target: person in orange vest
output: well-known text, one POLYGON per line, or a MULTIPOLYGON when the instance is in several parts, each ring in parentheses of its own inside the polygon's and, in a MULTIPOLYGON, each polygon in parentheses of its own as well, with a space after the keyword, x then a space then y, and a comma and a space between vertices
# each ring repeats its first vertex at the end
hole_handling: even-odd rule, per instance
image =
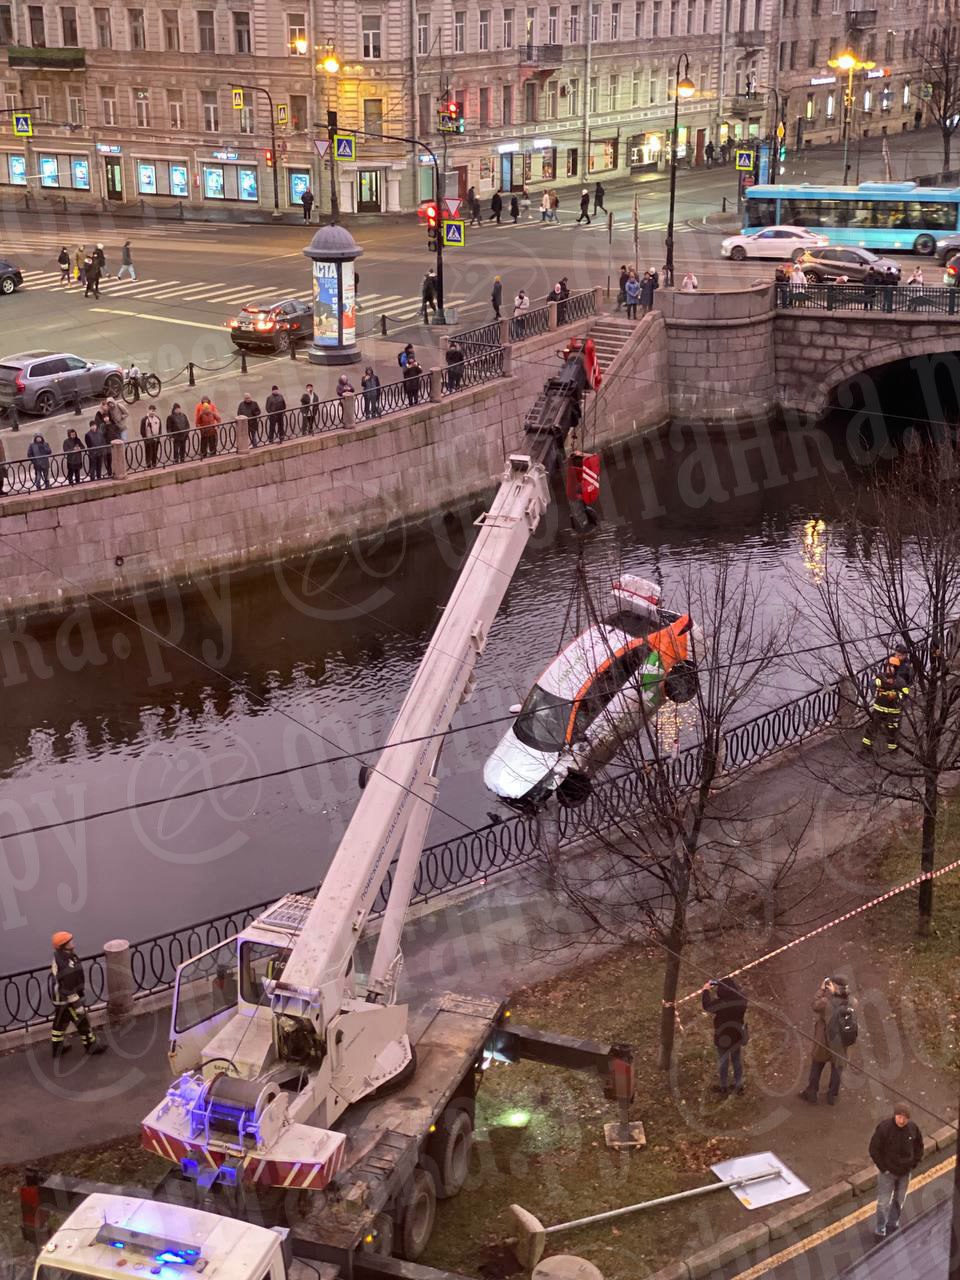
POLYGON ((874 679, 874 696, 870 711, 870 719, 861 742, 865 748, 872 749, 875 739, 884 736, 888 754, 898 750, 903 702, 910 692, 911 671, 906 646, 898 643, 893 653, 886 660, 880 672, 874 679))
POLYGON ((209 397, 204 396, 195 408, 195 424, 200 430, 200 457, 214 456, 217 451, 217 427, 222 421, 216 406, 209 397))
POLYGON ((106 1046, 99 1043, 89 1021, 84 1003, 85 981, 82 963, 73 946, 73 935, 67 931, 58 931, 51 936, 54 953, 51 969, 53 992, 54 1015, 51 1036, 53 1058, 58 1058, 69 1052, 71 1047, 65 1043, 68 1027, 73 1024, 81 1037, 86 1052, 94 1056, 105 1052, 106 1046))

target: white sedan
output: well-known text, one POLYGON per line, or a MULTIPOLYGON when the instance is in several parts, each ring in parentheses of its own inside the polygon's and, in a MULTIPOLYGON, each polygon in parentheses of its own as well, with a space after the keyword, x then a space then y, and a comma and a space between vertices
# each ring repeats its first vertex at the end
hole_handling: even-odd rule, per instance
POLYGON ((795 259, 803 250, 826 247, 829 243, 828 238, 801 227, 789 226, 773 226, 754 232, 726 237, 722 242, 721 255, 736 261, 742 261, 748 258, 770 258, 782 261, 795 259))

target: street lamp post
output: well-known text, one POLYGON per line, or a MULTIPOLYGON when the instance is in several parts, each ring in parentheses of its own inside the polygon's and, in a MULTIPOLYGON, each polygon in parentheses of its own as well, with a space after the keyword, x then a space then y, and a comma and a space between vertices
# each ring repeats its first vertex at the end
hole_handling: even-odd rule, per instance
POLYGON ((338 85, 336 78, 340 70, 340 64, 331 42, 327 42, 318 68, 327 74, 327 120, 328 126, 331 202, 331 221, 335 226, 339 221, 340 213, 335 133, 337 125, 336 97, 331 108, 332 86, 338 85))
POLYGON ((770 176, 771 184, 776 185, 778 178, 780 148, 785 138, 786 124, 785 118, 786 108, 786 94, 782 100, 779 90, 774 87, 768 90, 768 97, 773 97, 775 110, 775 124, 771 134, 771 151, 770 176))
POLYGON ((870 60, 861 60, 851 52, 847 51, 828 61, 829 67, 847 72, 847 85, 844 98, 844 114, 842 130, 843 148, 843 169, 842 182, 846 185, 849 169, 848 159, 849 139, 853 100, 853 79, 855 71, 875 69, 876 63, 870 60))
POLYGON ((679 102, 681 98, 688 99, 695 93, 695 86, 689 78, 689 56, 684 52, 679 55, 676 69, 674 115, 671 142, 671 157, 668 223, 665 244, 666 256, 665 263, 667 279, 664 283, 672 286, 674 275, 674 233, 677 163, 677 145, 679 122, 679 102), (681 80, 681 64, 683 64, 683 77, 681 80))

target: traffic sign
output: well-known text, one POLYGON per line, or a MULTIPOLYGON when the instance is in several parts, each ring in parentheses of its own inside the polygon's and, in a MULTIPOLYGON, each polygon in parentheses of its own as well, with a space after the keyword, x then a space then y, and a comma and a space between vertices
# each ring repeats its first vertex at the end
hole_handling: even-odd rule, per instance
POLYGON ((461 199, 452 197, 443 197, 441 200, 442 211, 444 219, 458 219, 462 203, 461 199))
POLYGON ((244 90, 241 88, 232 88, 232 105, 234 110, 242 110, 244 107, 244 90))
POLYGON ((444 220, 442 224, 442 242, 445 247, 463 247, 465 243, 465 224, 463 220, 444 220))
POLYGON ((743 172, 752 172, 755 165, 755 151, 751 148, 749 149, 737 149, 735 152, 735 170, 743 172))
POLYGON ((355 140, 352 136, 348 136, 340 134, 334 134, 334 141, 335 152, 337 160, 355 160, 355 140))
POLYGON ((778 142, 782 142, 785 135, 785 129, 782 122, 777 125, 776 134, 778 142))
POLYGON ((276 105, 276 123, 279 125, 285 125, 288 121, 288 103, 278 102, 276 105))
POLYGON ((33 133, 32 118, 30 112, 15 112, 13 115, 13 132, 15 136, 22 137, 32 137, 33 133))
POLYGON ((314 139, 314 145, 319 157, 322 158, 326 155, 330 145, 329 140, 323 139, 314 139))

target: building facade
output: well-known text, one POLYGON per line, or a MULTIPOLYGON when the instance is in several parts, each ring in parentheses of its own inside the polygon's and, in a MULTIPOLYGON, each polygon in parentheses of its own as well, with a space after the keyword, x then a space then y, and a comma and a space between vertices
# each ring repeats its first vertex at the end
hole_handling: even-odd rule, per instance
MULTIPOLYGON (((543 188, 607 180, 667 166, 678 68, 694 82, 695 93, 680 103, 678 150, 682 163, 704 164, 710 143, 766 134, 776 123, 771 88, 777 88, 802 119, 800 145, 829 138, 841 111, 824 69, 832 46, 847 35, 849 0, 782 0, 720 0, 538 0, 535 4, 468 0, 141 0, 137 3, 0 2, 0 80, 5 115, 0 153, 0 192, 20 189, 38 197, 271 209, 295 209, 307 184, 326 209, 334 182, 342 211, 399 212, 437 194, 438 179, 447 195, 528 189, 534 199, 543 188), (448 102, 458 103, 464 133, 440 133, 437 113, 448 102), (335 163, 326 145, 330 110, 343 134, 335 163), (10 122, 28 110, 33 136, 14 137, 10 122)), ((899 30, 891 44, 883 24, 907 13, 920 17, 920 0, 876 0, 887 6, 880 24, 867 30, 895 57, 863 109, 882 122, 910 119, 915 98, 901 65, 914 37, 899 30)))

